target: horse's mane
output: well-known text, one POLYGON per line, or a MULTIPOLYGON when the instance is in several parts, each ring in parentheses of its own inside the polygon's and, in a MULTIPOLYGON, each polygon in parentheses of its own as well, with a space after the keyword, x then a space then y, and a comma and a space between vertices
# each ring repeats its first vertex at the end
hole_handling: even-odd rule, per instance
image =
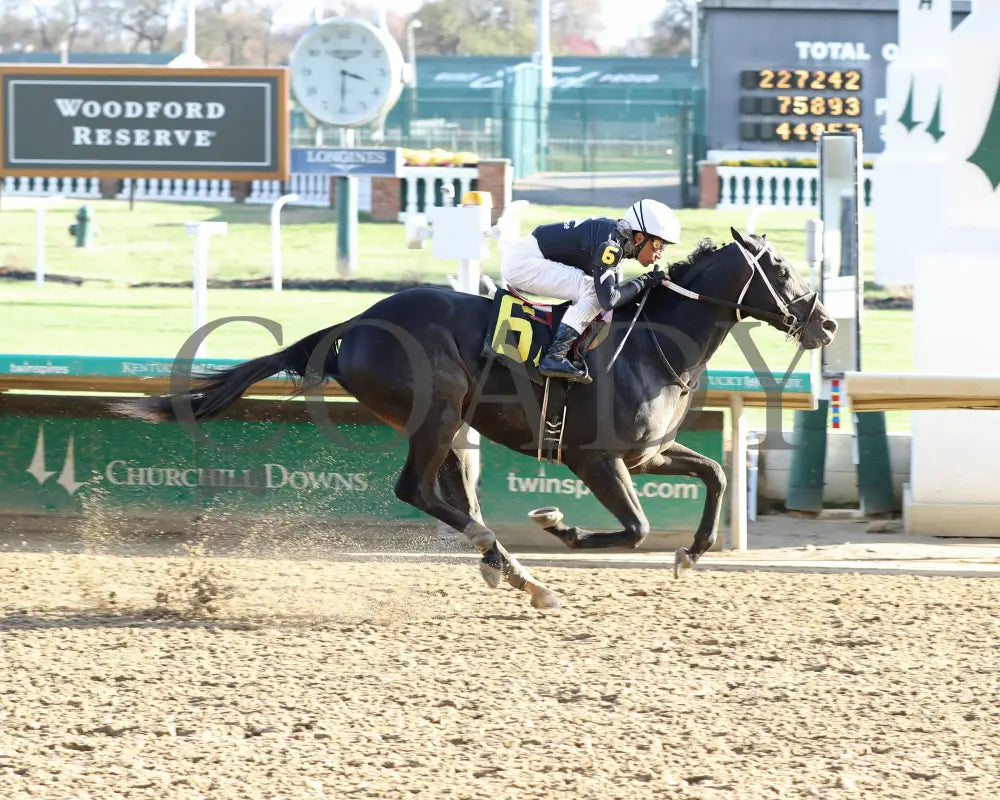
POLYGON ((695 248, 686 258, 669 264, 665 270, 674 282, 682 284, 690 268, 707 256, 721 250, 722 246, 717 244, 710 238, 702 238, 695 248))
MULTIPOLYGON (((693 251, 684 259, 669 264, 665 269, 671 280, 684 286, 687 275, 693 266, 700 263, 706 258, 719 252, 730 243, 723 245, 717 244, 710 238, 702 238, 693 251)), ((755 244, 758 248, 763 247, 766 241, 762 236, 754 234, 744 234, 745 238, 755 244)), ((771 256, 776 262, 783 262, 784 258, 772 249, 771 256)))

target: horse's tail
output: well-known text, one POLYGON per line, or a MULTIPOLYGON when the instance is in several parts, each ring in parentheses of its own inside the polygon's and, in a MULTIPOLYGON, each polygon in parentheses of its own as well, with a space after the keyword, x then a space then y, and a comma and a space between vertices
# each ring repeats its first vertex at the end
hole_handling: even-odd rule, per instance
POLYGON ((221 371, 193 375, 196 381, 190 388, 163 395, 115 402, 111 405, 115 411, 126 416, 151 421, 176 421, 182 419, 201 421, 217 417, 255 383, 284 371, 294 382, 290 394, 298 394, 320 385, 328 378, 337 378, 337 362, 340 340, 352 321, 347 321, 316 332, 275 353, 250 360, 221 371))

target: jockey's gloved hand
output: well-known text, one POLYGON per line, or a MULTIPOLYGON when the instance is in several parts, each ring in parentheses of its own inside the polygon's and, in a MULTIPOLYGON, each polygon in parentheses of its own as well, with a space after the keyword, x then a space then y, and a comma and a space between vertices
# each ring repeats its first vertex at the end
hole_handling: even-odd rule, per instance
POLYGON ((657 266, 650 271, 642 275, 639 279, 642 283, 642 290, 660 284, 667 279, 667 274, 657 266))

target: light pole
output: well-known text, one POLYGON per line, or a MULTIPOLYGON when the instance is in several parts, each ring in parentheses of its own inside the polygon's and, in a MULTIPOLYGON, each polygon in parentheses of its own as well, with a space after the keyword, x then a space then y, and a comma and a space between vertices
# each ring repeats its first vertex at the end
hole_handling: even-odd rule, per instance
POLYGON ((407 51, 407 59, 409 67, 407 78, 407 109, 404 133, 408 140, 409 137, 411 123, 417 112, 417 93, 416 52, 414 30, 422 27, 422 22, 414 17, 407 23, 405 31, 407 51))
POLYGON ((690 32, 691 38, 690 61, 692 69, 699 66, 700 23, 699 12, 699 0, 690 0, 691 16, 691 21, 690 32))
POLYGON ((184 49, 184 53, 189 58, 196 56, 196 47, 195 0, 187 0, 186 9, 184 49))
POLYGON ((410 85, 415 85, 416 79, 415 66, 416 62, 414 30, 422 27, 422 21, 414 17, 407 23, 406 30, 407 58, 411 68, 410 79, 410 85))
POLYGON ((550 24, 550 0, 538 0, 537 13, 537 42, 536 58, 539 69, 539 74, 537 104, 536 163, 535 167, 537 171, 544 171, 546 167, 548 120, 548 113, 552 87, 552 62, 550 24))

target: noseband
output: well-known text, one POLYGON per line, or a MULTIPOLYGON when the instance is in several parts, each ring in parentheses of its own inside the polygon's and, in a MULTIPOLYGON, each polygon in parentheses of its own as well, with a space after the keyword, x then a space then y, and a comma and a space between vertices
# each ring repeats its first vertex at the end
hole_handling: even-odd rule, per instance
POLYGON ((774 263, 774 255, 768 244, 764 242, 760 251, 754 257, 739 241, 735 243, 750 267, 750 274, 738 298, 736 310, 736 319, 742 322, 744 309, 754 316, 763 317, 772 321, 787 333, 787 337, 800 340, 806 324, 813 317, 818 301, 818 293, 814 290, 786 302, 781 298, 759 263, 765 253, 770 254, 774 263), (745 306, 743 300, 755 276, 759 275, 768 291, 774 300, 779 313, 772 312, 745 306), (803 301, 810 301, 809 312, 801 322, 791 311, 791 307, 803 301))

